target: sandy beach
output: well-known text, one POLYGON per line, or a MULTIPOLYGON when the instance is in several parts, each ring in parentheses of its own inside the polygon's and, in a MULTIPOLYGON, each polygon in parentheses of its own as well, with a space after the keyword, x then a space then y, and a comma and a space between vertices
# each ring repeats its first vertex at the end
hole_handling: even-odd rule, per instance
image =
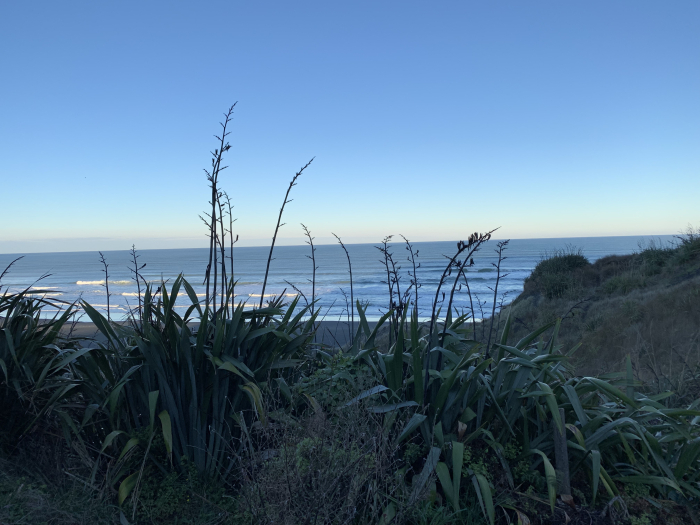
MULTIPOLYGON (((348 344, 350 340, 349 323, 337 321, 319 321, 318 326, 317 337, 316 342, 333 347, 342 347, 348 344)), ((104 342, 106 341, 105 337, 99 332, 94 324, 90 322, 77 322, 71 325, 67 325, 62 332, 65 335, 71 334, 73 337, 86 338, 83 342, 84 346, 89 346, 91 341, 104 342)), ((377 322, 369 322, 370 329, 374 328, 377 322)), ((116 324, 127 325, 127 321, 121 321, 116 324)), ((358 325, 358 320, 355 323, 355 332, 358 325)))

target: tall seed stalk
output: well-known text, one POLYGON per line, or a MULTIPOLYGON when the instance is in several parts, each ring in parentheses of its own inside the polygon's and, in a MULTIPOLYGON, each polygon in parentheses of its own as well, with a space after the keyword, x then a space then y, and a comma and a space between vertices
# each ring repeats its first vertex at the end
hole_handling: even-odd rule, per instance
MULTIPOLYGON (((224 190, 223 195, 225 197, 228 210, 229 222, 229 242, 230 266, 231 298, 233 302, 235 299, 235 281, 233 259, 233 245, 238 242, 239 237, 237 233, 234 241, 232 230, 233 226, 233 223, 238 220, 232 218, 232 209, 231 200, 228 194, 224 190)), ((232 308, 233 310, 233 303, 232 308)))
POLYGON ((503 261, 507 259, 507 258, 503 256, 503 252, 506 248, 510 240, 505 240, 497 243, 496 253, 498 254, 498 263, 491 263, 497 270, 497 277, 495 286, 493 290, 494 295, 488 336, 488 340, 486 348, 486 357, 488 357, 490 353, 490 347, 496 307, 498 286, 501 278, 507 276, 508 274, 501 275, 501 265, 503 261))
POLYGON ((279 228, 284 225, 281 221, 284 209, 287 203, 292 202, 289 198, 290 191, 296 184, 297 179, 312 162, 315 159, 313 158, 297 172, 292 179, 286 192, 283 203, 280 209, 277 223, 272 240, 269 254, 267 262, 263 285, 262 288, 259 308, 262 308, 269 272, 271 262, 274 248, 279 228))
POLYGON ((230 150, 230 144, 226 141, 226 137, 231 133, 227 131, 227 127, 231 120, 234 109, 237 103, 234 103, 224 115, 225 117, 224 122, 220 124, 222 128, 222 132, 221 136, 214 135, 219 142, 219 146, 212 154, 212 166, 211 171, 204 170, 212 191, 211 202, 212 208, 208 223, 209 229, 209 259, 205 275, 206 292, 205 293, 205 302, 206 310, 209 311, 209 305, 212 304, 212 311, 216 312, 217 269, 218 265, 217 256, 217 208, 219 205, 220 193, 218 188, 219 174, 227 167, 221 165, 224 152, 230 150), (214 270, 213 297, 210 297, 210 285, 212 265, 214 270))
POLYGON ((408 261, 412 264, 413 272, 408 272, 411 279, 411 285, 414 289, 414 306, 418 312, 418 302, 419 294, 418 290, 421 286, 417 278, 417 269, 421 267, 419 262, 416 266, 416 258, 419 254, 419 250, 413 251, 413 246, 405 236, 401 235, 404 240, 406 244, 406 249, 409 253, 408 261))
MULTIPOLYGON (((457 251, 451 259, 443 272, 438 285, 432 307, 431 317, 428 337, 430 342, 427 348, 428 353, 433 342, 433 332, 437 323, 436 314, 436 310, 441 289, 447 278, 452 273, 453 269, 457 269, 457 276, 453 284, 450 295, 450 299, 445 319, 445 328, 446 328, 454 293, 459 278, 465 266, 471 263, 472 255, 478 250, 481 245, 489 240, 494 230, 489 232, 480 234, 476 232, 470 235, 467 241, 459 241, 457 244, 457 251), (457 259, 464 254, 463 261, 457 259)), ((429 382, 430 358, 425 360, 424 397, 427 398, 427 391, 429 382)), ((438 357, 438 369, 440 365, 442 353, 438 357)), ((445 330, 443 330, 443 340, 444 338, 445 330)))
POLYGON ((137 285, 138 307, 139 323, 139 327, 141 327, 143 323, 143 308, 140 282, 143 278, 139 272, 146 266, 146 262, 139 266, 137 259, 140 257, 137 253, 135 249, 135 245, 132 244, 132 247, 130 253, 132 260, 133 268, 128 268, 133 275, 137 285))
MULTIPOLYGON (((390 261, 391 256, 388 245, 394 235, 388 235, 381 242, 381 246, 375 246, 382 254, 385 259, 379 262, 385 266, 387 274, 387 279, 385 282, 388 287, 389 299, 388 312, 393 312, 394 297, 393 282, 391 278, 390 261)), ((389 346, 392 346, 392 329, 389 332, 389 346)))
POLYGON ((350 305, 351 319, 350 342, 351 347, 354 342, 354 308, 355 310, 354 302, 353 281, 351 260, 347 249, 342 241, 339 236, 334 233, 332 233, 336 238, 343 249, 346 255, 348 262, 349 267, 350 285, 350 305))
POLYGON ((225 254, 226 230, 224 226, 224 214, 225 214, 222 200, 223 192, 217 192, 217 205, 219 212, 219 216, 220 238, 217 234, 218 245, 221 255, 221 301, 220 308, 226 307, 224 311, 224 315, 227 315, 227 305, 224 305, 224 301, 226 297, 226 291, 228 288, 228 284, 226 271, 225 254))
MULTIPOLYGON (((475 312, 473 304, 473 301, 468 279, 466 275, 466 269, 462 268, 462 273, 469 297, 471 314, 472 322, 473 336, 476 340, 476 329, 475 312)), ((475 264, 472 258, 469 266, 473 266, 475 264)))
POLYGON ((316 272, 318 268, 316 265, 315 256, 315 252, 316 250, 313 244, 314 239, 311 235, 307 227, 302 223, 301 225, 308 240, 304 242, 310 245, 311 249, 311 255, 306 255, 312 262, 312 277, 311 282, 312 286, 311 305, 311 316, 313 317, 315 310, 315 294, 316 272))
POLYGON ((107 302, 107 317, 109 322, 111 322, 110 307, 110 297, 108 279, 108 265, 101 251, 99 251, 100 259, 101 264, 102 263, 103 267, 103 271, 105 275, 105 282, 104 287, 106 288, 107 302))

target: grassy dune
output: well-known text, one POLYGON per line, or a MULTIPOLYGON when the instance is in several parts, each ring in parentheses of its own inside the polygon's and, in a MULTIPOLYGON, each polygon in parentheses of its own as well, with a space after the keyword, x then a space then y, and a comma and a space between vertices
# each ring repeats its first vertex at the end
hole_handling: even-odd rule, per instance
POLYGON ((562 251, 544 259, 525 282, 523 293, 513 302, 510 313, 514 320, 513 331, 520 335, 559 317, 563 317, 561 338, 569 348, 580 342, 581 346, 572 356, 577 372, 586 376, 616 372, 622 369, 627 355, 631 356, 636 377, 660 390, 673 389, 680 399, 693 400, 700 394, 700 235, 692 229, 679 237, 674 245, 662 246, 654 243, 641 247, 638 253, 625 256, 608 256, 592 264, 574 250, 562 251))

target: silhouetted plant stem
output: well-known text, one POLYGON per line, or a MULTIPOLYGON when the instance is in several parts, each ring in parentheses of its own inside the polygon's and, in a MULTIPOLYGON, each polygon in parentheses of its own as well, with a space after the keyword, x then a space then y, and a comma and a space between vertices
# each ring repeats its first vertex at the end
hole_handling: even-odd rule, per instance
POLYGON ((392 303, 392 314, 394 330, 394 335, 397 341, 399 336, 400 321, 403 317, 403 311, 404 305, 402 301, 403 298, 400 291, 400 277, 398 271, 401 267, 397 267, 393 259, 393 254, 388 251, 388 260, 391 266, 391 273, 393 282, 396 288, 396 295, 398 303, 392 303))
POLYGON ((495 287, 493 290, 494 294, 491 317, 490 321, 487 346, 486 347, 486 357, 488 357, 490 353, 490 345, 494 320, 497 298, 498 287, 501 277, 501 264, 507 258, 503 256, 503 252, 506 248, 510 240, 508 240, 497 242, 497 249, 495 250, 498 255, 498 260, 497 264, 491 263, 497 270, 497 277, 495 287))
POLYGON ((137 286, 138 303, 139 325, 139 331, 143 323, 143 309, 142 302, 140 281, 142 278, 139 272, 146 266, 146 262, 139 266, 137 260, 140 256, 136 254, 135 245, 132 244, 132 248, 130 252, 132 259, 133 265, 133 269, 129 269, 134 275, 137 286))
MULTIPOLYGON (((450 296, 446 316, 446 321, 443 328, 442 341, 444 343, 447 327, 447 320, 452 308, 454 294, 460 277, 464 275, 464 269, 467 265, 471 266, 475 265, 472 256, 479 248, 480 245, 489 240, 492 232, 489 232, 483 240, 477 239, 472 249, 465 257, 463 261, 456 260, 457 270, 457 274, 450 291, 450 296)), ((438 369, 440 368, 441 358, 441 354, 438 357, 438 369)))
POLYGON ((354 342, 354 301, 353 284, 352 271, 351 260, 347 249, 341 239, 336 234, 332 233, 336 238, 343 249, 346 255, 348 262, 349 267, 350 283, 350 306, 351 318, 350 341, 350 345, 352 346, 354 342))
POLYGON ((411 278, 411 284, 414 289, 414 306, 418 313, 418 300, 419 294, 418 290, 421 286, 417 279, 417 269, 421 267, 419 262, 416 266, 416 258, 419 254, 419 250, 413 251, 413 246, 405 236, 401 235, 406 243, 406 249, 409 251, 410 255, 408 259, 412 264, 413 268, 413 273, 409 274, 411 278))
MULTIPOLYGON (((7 274, 13 265, 24 257, 25 256, 19 256, 8 264, 0 275, 0 281, 1 283, 3 277, 7 274)), ((0 285, 0 291, 2 287, 0 285)))
MULTIPOLYGON (((426 349, 428 353, 428 357, 425 361, 425 368, 424 387, 425 391, 424 398, 427 399, 427 390, 429 381, 430 361, 429 353, 433 344, 433 333, 436 323, 436 310, 441 289, 446 280, 447 276, 451 274, 453 268, 457 268, 458 272, 457 278, 453 284, 451 296, 452 296, 461 271, 467 263, 471 264, 471 257, 476 250, 485 242, 489 240, 494 230, 483 234, 475 233, 471 234, 467 241, 459 241, 457 244, 457 252, 450 260, 442 274, 438 285, 432 307, 428 338, 429 343, 426 349), (458 261, 458 257, 466 252, 464 261, 458 261)), ((447 318, 451 305, 452 297, 446 316, 445 324, 447 324, 447 318)), ((440 364, 441 353, 438 357, 438 369, 440 364)))
MULTIPOLYGON (((393 283, 391 278, 390 261, 389 263, 390 255, 388 245, 393 236, 389 235, 384 238, 381 242, 382 247, 375 247, 381 252, 384 257, 383 261, 379 261, 385 266, 387 273, 387 279, 386 283, 388 287, 389 299, 388 312, 393 312, 393 298, 394 294, 393 289, 393 283)), ((389 332, 389 346, 392 346, 392 329, 389 332)), ((393 313, 392 315, 392 323, 393 321, 393 313)))
POLYGON ((235 281, 233 259, 233 246, 238 240, 238 234, 234 240, 232 232, 233 223, 238 219, 232 219, 232 207, 230 198, 224 190, 223 194, 226 200, 227 205, 228 209, 229 220, 230 260, 230 271, 231 293, 231 300, 235 302, 235 281))
POLYGON ((478 294, 474 294, 477 300, 477 305, 480 311, 481 340, 482 343, 485 338, 485 319, 483 307, 486 304, 486 300, 482 302, 479 298, 478 294))
POLYGON ((495 332, 493 332, 497 335, 500 329, 500 326, 503 308, 507 297, 509 295, 509 291, 505 291, 507 292, 502 293, 499 301, 498 306, 499 315, 497 323, 495 332))
POLYGON ((466 271, 462 268, 462 273, 468 293, 470 303, 470 307, 472 319, 473 332, 473 336, 476 340, 476 330, 475 313, 473 305, 473 301, 468 279, 466 275, 466 271))
MULTIPOLYGON (((349 325, 350 325, 350 323, 351 305, 349 303, 347 294, 343 288, 339 288, 341 293, 344 297, 346 305, 345 311, 347 316, 347 320, 349 329, 349 338, 352 338, 352 330, 349 325)), ((342 317, 342 311, 341 313, 341 319, 342 317)))
POLYGON ((284 280, 285 284, 286 283, 294 289, 298 295, 300 295, 304 300, 306 305, 308 306, 309 302, 304 293, 295 285, 289 281, 288 280, 284 280))
POLYGON ((97 253, 99 253, 100 257, 100 261, 103 265, 104 268, 103 271, 105 275, 105 285, 107 297, 107 313, 108 321, 112 322, 111 321, 110 308, 110 297, 108 281, 108 265, 101 251, 97 253))
POLYGON ((302 223, 301 225, 308 240, 306 243, 310 245, 311 249, 311 256, 307 255, 307 256, 312 262, 312 278, 311 282, 312 284, 311 307, 311 316, 313 317, 315 310, 315 293, 316 271, 318 269, 315 262, 315 248, 313 244, 314 239, 311 235, 307 227, 302 223))
POLYGON ((314 160, 313 158, 297 172, 292 179, 286 192, 284 200, 280 210, 277 223, 273 237, 267 262, 260 300, 259 308, 262 308, 269 271, 277 235, 280 227, 284 225, 281 221, 284 209, 287 203, 292 202, 289 199, 289 195, 291 190, 296 184, 297 179, 314 160))
MULTIPOLYGON (((224 308, 224 301, 226 297, 226 291, 228 287, 226 268, 225 246, 226 236, 226 232, 223 221, 224 217, 224 212, 223 205, 221 201, 222 193, 218 191, 217 196, 217 203, 219 214, 220 237, 218 237, 218 246, 221 253, 221 291, 220 308, 224 308)), ((224 311, 224 315, 227 315, 227 307, 224 311)))
POLYGON ((216 244, 217 240, 217 204, 219 196, 218 183, 219 173, 227 168, 221 165, 223 153, 230 149, 230 145, 226 141, 226 137, 231 133, 227 131, 227 127, 231 119, 236 103, 234 103, 225 114, 224 122, 220 124, 222 128, 222 133, 220 137, 215 135, 219 142, 219 148, 215 149, 212 155, 212 165, 211 172, 204 170, 212 190, 211 202, 212 210, 210 217, 209 228, 209 260, 205 275, 206 291, 205 296, 205 301, 206 309, 209 310, 210 300, 212 301, 212 311, 216 312, 217 269, 217 248, 216 244), (213 297, 210 298, 210 280, 212 263, 214 268, 214 274, 213 297))

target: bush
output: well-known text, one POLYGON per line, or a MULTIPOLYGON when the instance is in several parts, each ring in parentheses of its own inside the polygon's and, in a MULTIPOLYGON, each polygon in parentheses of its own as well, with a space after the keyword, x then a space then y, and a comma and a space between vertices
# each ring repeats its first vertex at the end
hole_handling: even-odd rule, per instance
POLYGON ((578 292, 589 276, 583 270, 590 267, 589 261, 582 255, 581 251, 570 246, 565 249, 557 251, 551 254, 547 254, 537 265, 530 276, 526 279, 524 285, 525 291, 530 293, 537 292, 549 299, 569 296, 578 292))

